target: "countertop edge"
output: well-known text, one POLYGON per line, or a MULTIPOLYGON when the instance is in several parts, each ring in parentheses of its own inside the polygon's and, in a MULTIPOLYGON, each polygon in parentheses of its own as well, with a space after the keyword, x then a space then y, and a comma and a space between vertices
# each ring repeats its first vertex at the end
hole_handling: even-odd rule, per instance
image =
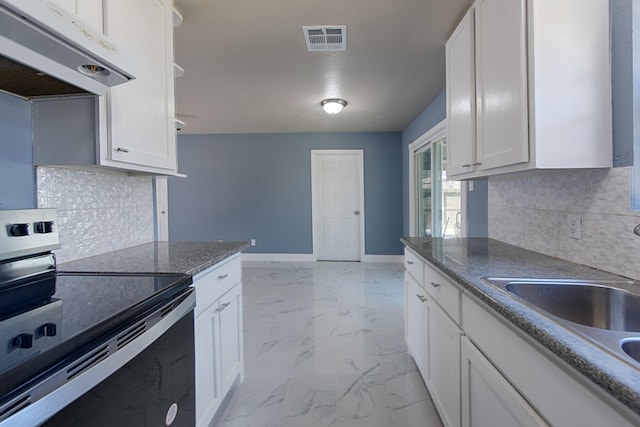
POLYGON ((121 249, 82 259, 59 264, 57 268, 59 272, 78 273, 161 274, 181 274, 193 276, 223 261, 250 246, 248 242, 238 241, 189 242, 155 241, 121 249))
MULTIPOLYGON (((232 257, 241 252, 243 248, 241 249, 235 249, 226 251, 213 258, 209 261, 185 272, 187 274, 193 277, 215 265, 220 263, 232 257)), ((248 243, 245 247, 249 247, 248 243)))

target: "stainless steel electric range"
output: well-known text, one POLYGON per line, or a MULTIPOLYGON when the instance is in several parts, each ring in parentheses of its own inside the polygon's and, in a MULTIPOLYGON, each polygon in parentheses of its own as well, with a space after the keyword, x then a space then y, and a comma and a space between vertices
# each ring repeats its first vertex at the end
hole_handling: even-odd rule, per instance
POLYGON ((60 245, 55 209, 0 211, 0 425, 129 426, 161 425, 194 426, 194 370, 193 309, 195 302, 190 276, 171 274, 79 274, 57 272, 54 251, 60 245))

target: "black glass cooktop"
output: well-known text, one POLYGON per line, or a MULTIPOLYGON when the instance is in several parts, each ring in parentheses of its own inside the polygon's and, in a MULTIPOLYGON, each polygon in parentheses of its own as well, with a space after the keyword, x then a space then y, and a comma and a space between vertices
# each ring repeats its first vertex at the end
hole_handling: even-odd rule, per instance
POLYGON ((144 275, 94 275, 61 273, 57 275, 56 288, 53 298, 62 300, 62 314, 61 335, 63 339, 71 337, 116 314, 127 310, 145 301, 166 288, 180 284, 185 288, 185 276, 175 275, 152 276, 144 275))
POLYGON ((185 290, 192 283, 191 276, 168 274, 122 274, 50 273, 33 278, 39 285, 31 288, 23 284, 15 289, 18 294, 13 302, 13 311, 5 304, 0 316, 0 401, 6 398, 35 376, 41 375, 66 359, 71 358, 109 338, 148 312, 185 290))

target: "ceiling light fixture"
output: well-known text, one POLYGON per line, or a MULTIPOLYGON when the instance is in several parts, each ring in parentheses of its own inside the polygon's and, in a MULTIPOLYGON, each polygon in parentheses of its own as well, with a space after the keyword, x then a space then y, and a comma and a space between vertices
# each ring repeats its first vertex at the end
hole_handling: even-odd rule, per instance
POLYGON ((325 99, 321 101, 321 105, 326 113, 334 115, 340 113, 347 104, 346 100, 335 98, 330 99, 325 99))

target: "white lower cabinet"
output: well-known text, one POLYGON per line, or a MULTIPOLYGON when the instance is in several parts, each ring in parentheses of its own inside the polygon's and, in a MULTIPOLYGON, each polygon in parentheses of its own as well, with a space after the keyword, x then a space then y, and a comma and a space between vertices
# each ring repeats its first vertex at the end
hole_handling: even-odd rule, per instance
POLYGON ((429 321, 427 327, 428 333, 429 365, 428 369, 429 375, 427 384, 437 409, 445 426, 460 426, 460 337, 464 334, 456 323, 451 320, 438 304, 429 301, 429 321))
POLYGON ((236 255, 229 260, 216 265, 193 278, 196 291, 195 329, 196 407, 196 426, 205 427, 209 425, 224 398, 238 377, 242 380, 243 374, 242 292, 240 255, 236 255))
POLYGON ((548 425, 471 342, 467 337, 462 337, 461 344, 461 382, 462 427, 525 426, 544 426, 548 425))
MULTIPOLYGON (((476 348, 480 350, 490 364, 500 370, 499 377, 513 386, 514 390, 552 426, 614 426, 619 427, 640 425, 637 415, 633 414, 612 397, 589 383, 569 365, 501 319, 480 301, 469 295, 464 295, 462 302, 465 333, 476 348)), ((504 411, 504 403, 497 400, 487 401, 483 395, 485 391, 472 388, 470 399, 477 402, 482 399, 486 409, 494 414, 504 411)), ((522 425, 530 425, 529 411, 511 412, 522 425)), ((471 419, 472 425, 515 425, 513 424, 477 424, 471 419)))
POLYGON ((426 293, 422 287, 410 276, 406 273, 405 278, 405 296, 406 318, 406 339, 409 353, 410 353, 423 376, 425 382, 427 381, 428 373, 428 350, 426 346, 428 342, 426 332, 428 329, 426 326, 429 317, 426 293))
POLYGON ((242 321, 242 292, 241 285, 239 282, 223 296, 220 298, 218 311, 219 319, 219 338, 217 347, 221 349, 219 357, 220 362, 221 384, 221 389, 225 392, 230 389, 235 380, 242 371, 243 364, 242 321))
POLYGON ((414 257, 405 274, 406 304, 406 338, 408 350, 414 359, 429 390, 445 426, 460 426, 460 338, 462 331, 454 319, 458 319, 460 303, 459 291, 432 270, 431 266, 414 257), (415 279, 416 275, 423 278, 426 283, 421 284, 415 279))
POLYGON ((448 427, 557 426, 625 426, 640 425, 639 417, 612 397, 585 379, 569 365, 504 319, 426 260, 408 252, 412 263, 405 273, 406 306, 405 331, 408 350, 416 362, 444 425, 448 427), (424 269, 418 275, 417 263, 424 269), (417 282, 416 275, 422 278, 422 283, 417 282))
POLYGON ((195 321, 196 373, 196 413, 197 425, 202 426, 206 425, 205 420, 212 418, 215 411, 220 404, 222 399, 220 389, 219 370, 217 352, 219 337, 219 328, 220 318, 218 311, 218 305, 216 304, 207 311, 199 316, 195 321))

